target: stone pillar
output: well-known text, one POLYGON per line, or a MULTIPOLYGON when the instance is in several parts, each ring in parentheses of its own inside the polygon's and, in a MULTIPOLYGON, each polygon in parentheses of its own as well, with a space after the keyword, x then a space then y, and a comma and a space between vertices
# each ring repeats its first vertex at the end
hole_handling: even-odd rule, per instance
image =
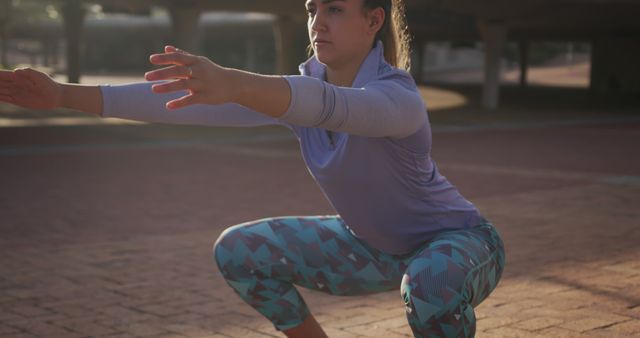
POLYGON ((507 29, 505 24, 500 22, 494 22, 483 20, 479 22, 479 29, 484 45, 485 56, 484 77, 484 82, 482 102, 483 108, 491 110, 497 109, 499 104, 499 92, 501 64, 501 59, 503 47, 506 40, 507 29))
POLYGON ((12 7, 10 0, 0 0, 0 64, 5 68, 9 68, 8 55, 8 37, 9 39, 8 31, 8 27, 11 14, 10 14, 12 7))
POLYGON ((274 30, 276 53, 276 74, 298 74, 297 63, 295 47, 295 32, 301 28, 297 22, 292 17, 288 16, 279 15, 274 24, 274 30))
POLYGON ((50 65, 50 60, 51 46, 50 48, 51 42, 51 37, 40 40, 43 47, 43 54, 44 60, 43 58, 43 63, 45 67, 49 67, 51 64, 50 65))
POLYGON ((175 1, 168 7, 172 22, 172 44, 178 48, 189 52, 193 54, 199 54, 201 49, 199 42, 199 23, 202 9, 198 7, 196 1, 190 0, 184 0, 180 1, 175 1))
POLYGON ((524 39, 519 41, 519 45, 520 71, 520 87, 526 87, 527 85, 528 57, 529 41, 524 39))
POLYGON ((246 38, 245 44, 246 56, 244 69, 255 72, 257 69, 257 44, 254 38, 246 38))
POLYGON ((57 37, 53 37, 52 46, 52 61, 54 66, 53 67, 58 69, 60 60, 59 56, 60 50, 59 46, 60 42, 57 37))
POLYGON ((600 42, 600 38, 593 38, 591 41, 590 69, 590 79, 589 88, 591 92, 595 94, 600 90, 599 86, 601 85, 600 81, 601 73, 600 68, 602 67, 602 63, 599 58, 602 51, 600 42))
POLYGON ((67 42, 67 51, 66 55, 67 63, 67 72, 68 82, 73 83, 79 83, 82 70, 82 49, 83 31, 85 14, 85 10, 83 6, 83 2, 79 0, 67 0, 62 5, 61 10, 64 22, 65 33, 67 42))
POLYGON ((640 40, 631 36, 627 37, 617 36, 600 36, 593 39, 591 58, 590 90, 595 94, 607 95, 612 94, 622 94, 626 93, 635 95, 640 93, 640 65, 638 61, 640 58, 640 40))

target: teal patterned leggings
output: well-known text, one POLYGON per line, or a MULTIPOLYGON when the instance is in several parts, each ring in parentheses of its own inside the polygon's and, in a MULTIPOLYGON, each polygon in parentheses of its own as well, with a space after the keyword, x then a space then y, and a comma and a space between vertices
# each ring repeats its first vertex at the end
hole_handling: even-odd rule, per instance
POLYGON ((225 230, 214 244, 214 257, 220 271, 227 282, 241 298, 272 322, 276 330, 286 330, 300 325, 309 314, 309 309, 293 284, 335 295, 365 295, 399 288, 406 307, 407 319, 415 337, 474 337, 476 322, 473 308, 479 304, 494 290, 503 272, 505 261, 503 242, 494 226, 487 222, 470 229, 443 231, 415 251, 404 255, 391 255, 372 248, 354 235, 340 217, 334 216, 268 218, 236 225, 225 230))

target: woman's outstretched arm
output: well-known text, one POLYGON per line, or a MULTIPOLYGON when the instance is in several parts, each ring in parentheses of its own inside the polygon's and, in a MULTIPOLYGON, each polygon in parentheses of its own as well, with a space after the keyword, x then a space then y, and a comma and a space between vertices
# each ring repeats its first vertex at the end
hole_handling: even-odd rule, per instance
POLYGON ((105 117, 112 117, 139 121, 177 124, 240 127, 249 127, 267 125, 282 125, 290 127, 287 123, 252 110, 241 105, 233 103, 214 105, 195 104, 175 110, 166 108, 167 102, 174 100, 187 93, 184 92, 159 94, 153 93, 151 87, 161 82, 143 82, 118 85, 100 85, 104 102, 104 110, 100 116, 105 117))
POLYGON ((165 105, 169 109, 177 109, 196 104, 203 104, 216 105, 230 103, 235 103, 273 118, 276 118, 284 114, 288 107, 291 99, 291 91, 287 82, 283 77, 257 74, 236 69, 222 67, 205 57, 194 55, 171 46, 165 46, 165 53, 152 55, 149 60, 156 65, 167 65, 167 67, 146 73, 145 77, 148 81, 165 80, 173 80, 152 86, 154 93, 186 92, 186 95, 170 101, 165 105))
POLYGON ((428 117, 426 107, 417 89, 414 81, 408 73, 398 70, 391 70, 367 83, 362 88, 342 87, 333 85, 315 78, 303 76, 284 76, 292 89, 292 101, 287 111, 279 118, 293 125, 309 127, 318 127, 335 131, 370 137, 382 137, 403 138, 411 135, 423 127, 428 121, 428 117))
POLYGON ((307 127, 316 127, 370 137, 388 137, 401 138, 409 136, 424 126, 428 122, 426 107, 411 76, 406 72, 391 69, 360 88, 339 87, 315 78, 304 76, 269 76, 221 67, 208 59, 171 48, 163 54, 152 55, 150 60, 153 64, 170 66, 146 73, 146 79, 151 81, 165 79, 174 81, 153 85, 153 92, 160 93, 183 91, 186 95, 167 103, 167 109, 175 109, 199 103, 216 104, 227 102, 233 102, 292 125, 307 127))
POLYGON ((11 71, 0 71, 0 101, 9 103, 30 109, 49 110, 59 108, 67 108, 94 114, 97 115, 101 114, 103 105, 101 92, 98 86, 94 86, 58 83, 46 74, 36 70, 28 68, 22 68, 11 71))
POLYGON ((30 68, 23 68, 12 71, 0 71, 0 101, 9 103, 30 109, 49 110, 60 108, 65 108, 93 114, 102 117, 114 117, 138 121, 177 124, 184 124, 222 126, 239 126, 243 127, 280 124, 289 127, 288 124, 237 104, 227 104, 215 106, 205 105, 196 105, 176 111, 168 111, 165 106, 167 101, 178 97, 176 93, 161 95, 153 94, 151 90, 152 83, 145 82, 120 85, 87 85, 59 83, 46 74, 30 68))
POLYGON ((103 111, 103 96, 99 86, 93 85, 83 85, 77 84, 61 83, 62 91, 62 99, 59 107, 85 112, 97 115, 101 115, 103 111))

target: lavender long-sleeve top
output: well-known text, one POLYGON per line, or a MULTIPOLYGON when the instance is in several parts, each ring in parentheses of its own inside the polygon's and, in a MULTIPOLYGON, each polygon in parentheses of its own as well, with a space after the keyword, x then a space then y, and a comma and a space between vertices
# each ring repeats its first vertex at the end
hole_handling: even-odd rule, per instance
POLYGON ((287 111, 280 118, 273 118, 237 104, 207 105, 196 105, 176 110, 166 110, 165 103, 185 93, 153 94, 150 82, 114 86, 106 85, 101 86, 104 99, 103 117, 112 117, 151 122, 221 126, 254 126, 276 124, 286 126, 294 132, 299 141, 303 157, 309 171, 329 201, 355 235, 373 247, 391 254, 404 254, 414 250, 441 230, 471 228, 484 220, 474 205, 460 195, 457 189, 440 173, 430 155, 431 145, 431 131, 426 108, 413 79, 407 72, 391 66, 384 59, 382 42, 379 40, 363 62, 351 87, 339 87, 325 82, 325 67, 314 56, 300 65, 301 75, 283 76, 290 86, 292 97, 287 111))

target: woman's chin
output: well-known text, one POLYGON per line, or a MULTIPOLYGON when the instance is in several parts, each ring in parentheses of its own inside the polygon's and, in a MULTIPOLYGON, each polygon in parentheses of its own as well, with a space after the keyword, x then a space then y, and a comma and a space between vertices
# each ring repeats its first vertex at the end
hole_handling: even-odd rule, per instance
POLYGON ((332 62, 332 58, 328 55, 325 53, 321 53, 323 52, 317 53, 316 51, 316 54, 315 54, 318 61, 323 64, 326 65, 330 64, 332 62))

